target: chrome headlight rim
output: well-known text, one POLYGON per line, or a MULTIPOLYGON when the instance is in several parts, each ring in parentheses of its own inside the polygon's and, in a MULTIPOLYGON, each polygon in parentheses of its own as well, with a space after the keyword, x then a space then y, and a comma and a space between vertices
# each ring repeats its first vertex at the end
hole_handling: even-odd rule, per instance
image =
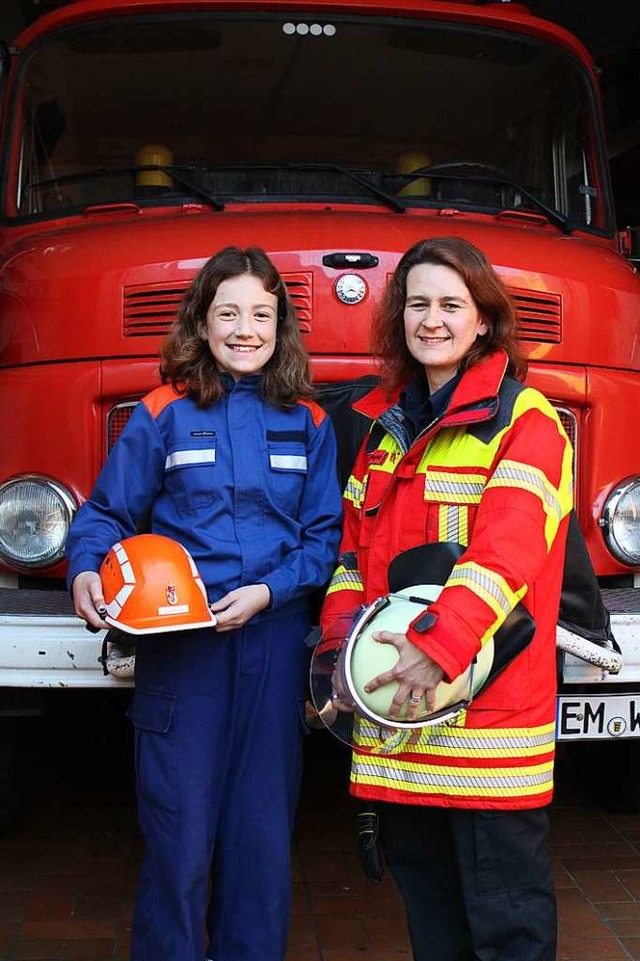
POLYGON ((54 478, 47 475, 35 473, 28 473, 13 476, 0 483, 0 501, 7 490, 22 484, 34 484, 52 493, 57 499, 61 507, 65 525, 64 533, 56 550, 39 559, 31 560, 22 560, 7 552, 0 541, 0 561, 8 567, 17 571, 30 572, 54 567, 64 558, 66 541, 69 529, 78 505, 70 491, 60 482, 54 478))
POLYGON ((640 549, 632 554, 620 544, 616 535, 616 514, 620 506, 621 501, 632 491, 636 488, 640 497, 640 475, 632 475, 619 482, 608 495, 602 513, 601 519, 599 523, 602 529, 606 545, 613 556, 621 563, 632 568, 640 566, 640 549))

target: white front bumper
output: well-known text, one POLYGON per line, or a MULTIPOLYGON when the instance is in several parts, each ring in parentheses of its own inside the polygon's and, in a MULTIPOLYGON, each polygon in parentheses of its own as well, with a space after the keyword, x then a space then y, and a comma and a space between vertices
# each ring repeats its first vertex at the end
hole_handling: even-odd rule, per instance
POLYGON ((563 678, 565 684, 578 685, 598 685, 605 684, 628 685, 637 685, 640 693, 640 614, 611 614, 611 627, 622 654, 623 666, 619 673, 613 674, 570 654, 565 654, 563 678))
POLYGON ((132 680, 114 678, 109 674, 105 675, 100 660, 104 632, 93 634, 87 631, 83 621, 74 616, 31 616, 8 614, 0 614, 0 687, 33 688, 108 688, 132 686, 132 680))
MULTIPOLYGON (((29 688, 110 688, 132 687, 133 681, 129 678, 117 678, 104 673, 100 659, 104 632, 93 634, 87 631, 83 621, 74 616, 7 614, 0 614, 0 687, 29 688)), ((570 654, 564 654, 564 683, 574 685, 637 684, 640 693, 640 614, 612 614, 611 619, 613 633, 622 651, 623 667, 619 673, 613 674, 570 654)))

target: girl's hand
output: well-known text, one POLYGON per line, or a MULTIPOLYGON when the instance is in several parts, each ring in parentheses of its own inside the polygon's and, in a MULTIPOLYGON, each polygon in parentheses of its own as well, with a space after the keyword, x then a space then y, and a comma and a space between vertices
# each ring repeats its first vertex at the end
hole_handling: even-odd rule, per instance
POLYGON ((244 586, 231 591, 210 606, 211 611, 216 615, 216 631, 221 632, 233 630, 243 626, 249 619, 269 605, 271 598, 270 590, 266 584, 256 584, 244 586))
POLYGON ((72 585, 72 593, 75 610, 77 615, 86 621, 89 626, 96 630, 109 629, 109 624, 103 620, 103 615, 107 612, 103 594, 101 580, 97 572, 88 571, 79 573, 74 579, 72 585))
POLYGON ((372 679, 365 687, 366 692, 371 692, 391 681, 398 681, 398 688, 390 706, 390 713, 398 717, 404 703, 409 702, 405 718, 410 721, 415 720, 419 714, 425 713, 420 704, 424 695, 428 712, 435 710, 435 690, 444 677, 444 671, 435 661, 408 640, 407 635, 386 631, 374 631, 371 638, 381 643, 393 644, 399 652, 399 657, 394 667, 372 679))

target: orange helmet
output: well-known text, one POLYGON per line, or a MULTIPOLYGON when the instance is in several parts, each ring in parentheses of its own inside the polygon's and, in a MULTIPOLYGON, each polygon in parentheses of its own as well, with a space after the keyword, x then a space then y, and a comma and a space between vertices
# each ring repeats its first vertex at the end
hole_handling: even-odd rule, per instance
POLYGON ((142 534, 123 539, 110 549, 100 567, 100 574, 107 611, 104 619, 113 626, 127 633, 142 634, 215 626, 217 620, 208 607, 205 588, 190 553, 179 543, 166 536, 154 534, 142 534))

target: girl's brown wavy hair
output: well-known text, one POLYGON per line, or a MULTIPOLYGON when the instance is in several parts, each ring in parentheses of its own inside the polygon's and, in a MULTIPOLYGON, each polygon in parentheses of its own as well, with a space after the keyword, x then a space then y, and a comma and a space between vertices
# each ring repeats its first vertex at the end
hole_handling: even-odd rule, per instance
POLYGON ((467 287, 480 314, 489 329, 484 335, 479 335, 461 362, 459 371, 468 369, 499 348, 504 349, 508 357, 507 374, 523 381, 528 366, 517 339, 517 315, 508 291, 482 251, 466 240, 457 236, 424 239, 418 242, 405 252, 388 282, 382 297, 373 314, 371 334, 371 349, 381 365, 381 384, 388 392, 424 373, 422 366, 411 354, 407 345, 404 330, 404 315, 408 273, 416 265, 431 264, 449 267, 458 273, 467 287))
POLYGON ((274 353, 264 366, 261 390, 265 400, 277 407, 290 408, 300 399, 306 399, 313 395, 308 355, 301 340, 296 313, 283 280, 264 250, 255 246, 244 249, 229 245, 212 256, 199 271, 183 299, 176 319, 161 349, 161 374, 163 382, 170 382, 175 389, 194 398, 201 408, 214 404, 226 391, 220 374, 208 344, 206 315, 219 286, 225 280, 247 274, 259 278, 265 289, 277 297, 276 345, 274 353))

